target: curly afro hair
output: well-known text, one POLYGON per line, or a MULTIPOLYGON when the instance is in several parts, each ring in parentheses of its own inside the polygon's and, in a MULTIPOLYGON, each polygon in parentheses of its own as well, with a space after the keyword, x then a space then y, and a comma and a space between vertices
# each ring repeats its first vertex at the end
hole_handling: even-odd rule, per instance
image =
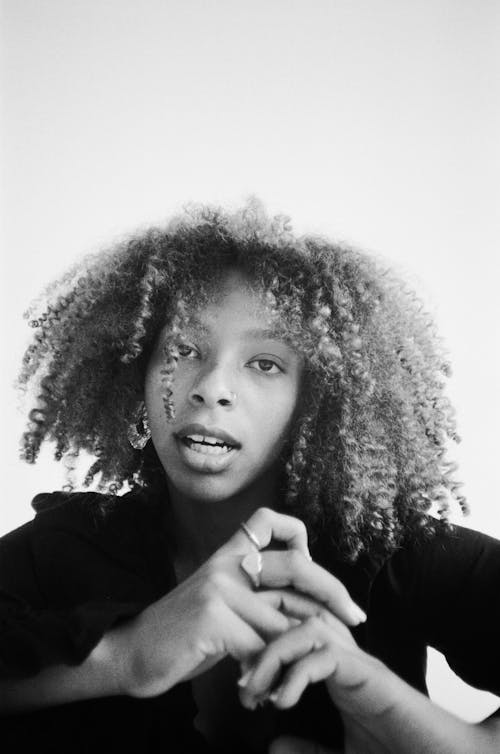
POLYGON ((233 214, 212 207, 191 207, 164 228, 153 228, 84 261, 47 290, 42 314, 28 313, 35 336, 26 351, 19 380, 24 389, 32 382, 37 397, 23 439, 22 456, 33 463, 44 440, 55 442, 55 457, 69 464, 82 448, 96 457, 83 482, 88 487, 97 475, 100 490, 114 495, 125 483, 149 491, 166 480, 151 440, 142 451, 132 448, 127 438, 129 427, 137 421, 146 367, 160 331, 168 325, 162 374, 167 417, 175 410, 169 395, 177 361, 176 341, 192 310, 206 299, 226 270, 236 267, 249 277, 281 320, 288 338, 304 357, 305 373, 300 409, 283 460, 282 509, 304 520, 312 537, 329 530, 343 556, 352 561, 363 552, 390 552, 410 533, 433 530, 440 524, 427 513, 436 503, 440 519, 446 524, 452 498, 467 509, 454 476, 455 466, 447 458, 448 440, 457 440, 452 407, 443 392, 449 368, 431 322, 415 295, 370 257, 356 250, 315 237, 294 238, 287 217, 268 218, 255 200, 233 214))

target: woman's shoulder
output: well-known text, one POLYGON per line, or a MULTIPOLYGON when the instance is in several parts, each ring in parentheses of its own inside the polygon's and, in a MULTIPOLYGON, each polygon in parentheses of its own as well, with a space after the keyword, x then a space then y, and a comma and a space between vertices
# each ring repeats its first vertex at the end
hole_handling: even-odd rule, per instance
POLYGON ((430 617, 448 611, 449 615, 477 610, 481 615, 486 612, 500 616, 500 606, 498 596, 500 592, 500 540, 482 532, 459 525, 439 527, 434 534, 414 536, 400 547, 386 562, 375 579, 374 591, 392 595, 406 605, 408 609, 422 617, 426 614, 430 617))
POLYGON ((147 568, 158 539, 158 517, 159 513, 157 501, 141 491, 135 491, 119 496, 105 495, 93 492, 74 492, 58 491, 36 495, 32 503, 35 513, 33 520, 4 536, 0 541, 0 569, 2 581, 10 582, 9 574, 14 574, 19 563, 26 569, 28 563, 42 578, 45 573, 49 581, 57 571, 60 579, 65 571, 76 578, 79 574, 83 576, 92 567, 95 572, 99 566, 108 572, 112 570, 142 573, 147 568))
POLYGON ((98 640, 116 621, 136 614, 169 588, 167 566, 156 574, 152 556, 162 550, 153 544, 158 541, 154 528, 146 515, 140 516, 141 506, 149 504, 133 493, 112 499, 92 492, 81 493, 53 492, 36 496, 33 503, 36 515, 32 520, 0 539, 0 623, 8 628, 1 637, 0 654, 6 658, 1 672, 34 674, 57 659, 71 663, 81 662, 98 640))
POLYGON ((48 511, 57 511, 55 515, 66 516, 82 514, 92 516, 101 514, 103 518, 109 515, 134 510, 139 506, 143 508, 155 506, 158 500, 143 489, 136 489, 122 495, 112 494, 105 494, 93 491, 85 491, 71 492, 63 490, 58 490, 51 492, 40 492, 31 500, 31 506, 37 516, 48 511))
POLYGON ((446 526, 438 526, 434 533, 413 534, 396 550, 388 561, 389 566, 414 573, 433 573, 435 577, 452 573, 456 575, 487 570, 491 568, 500 576, 500 540, 485 533, 463 526, 455 524, 446 526))
POLYGON ((92 491, 78 492, 57 491, 39 493, 33 498, 31 505, 35 513, 32 525, 38 535, 45 531, 53 530, 78 532, 97 537, 105 537, 110 534, 133 529, 138 525, 142 530, 158 513, 158 501, 143 490, 134 490, 121 495, 104 494, 92 491))
POLYGON ((468 684, 499 694, 498 667, 500 647, 500 541, 486 534, 466 527, 455 525, 449 528, 439 527, 435 533, 414 535, 389 557, 374 579, 370 595, 368 626, 370 650, 408 680, 425 686, 424 679, 425 646, 431 646, 444 654, 450 667, 468 684))

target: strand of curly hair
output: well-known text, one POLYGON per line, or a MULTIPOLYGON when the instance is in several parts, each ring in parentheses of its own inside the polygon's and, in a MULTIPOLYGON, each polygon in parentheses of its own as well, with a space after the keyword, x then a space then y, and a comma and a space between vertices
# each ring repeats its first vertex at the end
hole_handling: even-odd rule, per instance
POLYGON ((142 452, 132 449, 126 435, 142 398, 146 366, 161 329, 167 325, 162 380, 166 418, 175 416, 171 389, 177 362, 177 340, 194 310, 208 300, 227 268, 237 267, 247 274, 282 324, 283 334, 304 356, 306 373, 297 418, 283 460, 283 508, 305 521, 313 538, 325 530, 335 532, 336 545, 346 558, 354 559, 364 552, 390 552, 410 533, 423 527, 430 531, 437 525, 427 514, 435 502, 442 520, 447 521, 452 498, 467 510, 446 451, 449 440, 457 440, 453 410, 443 391, 449 367, 430 320, 415 295, 369 257, 356 250, 313 237, 294 238, 287 217, 268 218, 257 201, 232 214, 214 208, 192 207, 165 228, 154 228, 86 261, 49 289, 45 310, 30 319, 36 333, 25 355, 19 382, 25 391, 30 385, 36 396, 22 444, 22 457, 34 463, 44 440, 55 442, 55 458, 71 462, 83 448, 96 457, 83 482, 88 486, 98 477, 98 490, 114 494, 125 484, 150 489, 164 483, 164 473, 151 441, 142 452))

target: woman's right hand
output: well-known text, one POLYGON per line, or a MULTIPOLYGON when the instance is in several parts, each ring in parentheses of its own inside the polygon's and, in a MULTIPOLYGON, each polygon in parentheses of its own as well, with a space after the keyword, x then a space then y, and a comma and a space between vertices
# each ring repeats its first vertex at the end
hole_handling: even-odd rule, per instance
POLYGON ((246 522, 264 548, 273 540, 285 543, 287 550, 266 550, 262 554, 261 588, 255 592, 241 566, 242 558, 255 548, 241 529, 198 570, 164 597, 151 605, 135 618, 109 632, 103 640, 121 692, 132 696, 143 697, 158 695, 180 682, 188 680, 207 670, 229 654, 244 666, 249 665, 268 642, 288 629, 295 622, 319 615, 327 621, 332 613, 350 627, 364 620, 364 614, 351 599, 345 587, 329 573, 310 560, 305 526, 297 519, 261 507, 246 522))

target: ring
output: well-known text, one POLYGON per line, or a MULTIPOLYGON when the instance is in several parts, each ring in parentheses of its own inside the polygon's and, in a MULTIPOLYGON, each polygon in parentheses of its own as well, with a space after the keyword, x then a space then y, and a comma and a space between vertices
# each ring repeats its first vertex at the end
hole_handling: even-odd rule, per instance
POLYGON ((242 522, 240 525, 240 527, 250 541, 257 550, 261 550, 262 547, 257 537, 251 529, 250 529, 246 523, 242 522))
POLYGON ((260 576, 262 572, 263 565, 261 551, 256 551, 248 554, 241 559, 240 567, 250 579, 251 582, 254 589, 258 589, 261 583, 260 576))

